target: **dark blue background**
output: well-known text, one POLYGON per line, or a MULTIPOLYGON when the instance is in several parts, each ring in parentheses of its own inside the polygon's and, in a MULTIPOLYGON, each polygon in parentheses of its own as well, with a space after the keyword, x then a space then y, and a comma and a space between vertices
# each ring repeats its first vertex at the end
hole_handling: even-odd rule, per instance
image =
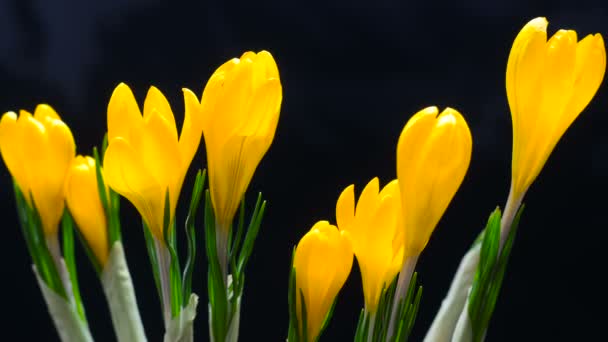
MULTIPOLYGON (((604 1, 416 1, 343 1, 339 2, 285 1, 266 2, 216 1, 180 2, 43 0, 33 1, 0 1, 0 112, 22 108, 32 110, 41 102, 51 103, 73 130, 80 154, 89 154, 106 130, 106 104, 113 89, 121 80, 129 84, 142 102, 149 85, 156 85, 168 96, 180 125, 183 111, 180 87, 187 87, 199 94, 215 67, 247 50, 270 50, 278 62, 285 96, 275 142, 258 169, 250 188, 250 197, 261 189, 270 206, 248 268, 241 322, 241 341, 285 341, 287 324, 287 280, 291 248, 318 219, 334 219, 335 202, 341 190, 352 182, 360 189, 375 175, 384 183, 395 177, 395 148, 401 128, 412 114, 427 105, 450 106, 462 112, 471 128, 474 140, 472 163, 463 184, 437 228, 417 267, 424 287, 423 301, 411 340, 420 342, 437 310, 462 255, 479 232, 492 209, 506 201, 510 178, 511 125, 504 83, 507 58, 513 39, 525 23, 536 16, 548 17, 550 35, 559 28, 575 28, 581 37, 596 31, 608 36, 608 4, 604 1)), ((547 341, 596 340, 606 319, 605 244, 606 221, 603 217, 606 182, 608 92, 605 86, 564 136, 526 198, 527 206, 487 341, 547 341)), ((0 198, 2 209, 0 329, 4 340, 37 341, 58 340, 30 268, 30 261, 18 226, 9 174, 0 162, 0 198)), ((163 331, 159 306, 136 210, 125 202, 123 206, 123 233, 140 308, 150 341, 160 341, 163 331)), ((91 329, 99 342, 115 340, 100 286, 82 250, 78 250, 80 281, 91 329)), ((358 270, 354 266, 323 341, 351 341, 362 301, 358 270)), ((207 340, 207 328, 204 249, 200 243, 193 288, 202 296, 196 326, 197 340, 207 340)), ((188 198, 195 170, 204 167, 204 149, 202 145, 185 183, 182 198, 188 198)), ((178 219, 183 220, 186 201, 182 201, 178 219)))

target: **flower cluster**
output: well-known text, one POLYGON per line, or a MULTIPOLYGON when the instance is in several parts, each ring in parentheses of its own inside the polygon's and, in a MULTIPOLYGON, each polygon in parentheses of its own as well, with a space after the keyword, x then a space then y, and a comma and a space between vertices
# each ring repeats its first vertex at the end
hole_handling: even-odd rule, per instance
MULTIPOLYGON (((19 219, 38 283, 62 341, 93 341, 80 294, 74 251, 74 235, 79 236, 102 285, 118 341, 138 342, 147 340, 141 319, 121 237, 120 196, 124 197, 139 212, 164 321, 165 341, 192 341, 199 297, 191 290, 198 231, 203 232, 208 265, 209 337, 211 341, 237 341, 246 267, 267 207, 260 193, 246 225, 246 193, 258 165, 271 146, 278 125, 283 95, 278 66, 269 51, 247 52, 222 64, 210 77, 200 97, 188 89, 183 89, 183 125, 178 133, 173 107, 158 88, 150 87, 141 108, 129 86, 121 82, 113 91, 107 107, 107 133, 99 151, 96 147, 89 155, 77 155, 74 137, 68 126, 49 105, 39 104, 34 111, 6 112, 0 120, 0 153, 12 177, 19 219), (203 139, 206 152, 206 169, 197 173, 185 223, 188 244, 186 261, 178 253, 176 208, 192 162, 203 139), (203 199, 203 225, 196 226, 196 217, 203 199), (204 190, 208 171, 209 185, 204 190)), ((465 178, 471 160, 473 139, 465 118, 456 109, 430 106, 414 114, 405 124, 397 140, 395 174, 384 185, 374 176, 356 197, 354 183, 345 187, 336 200, 334 225, 329 219, 316 222, 294 248, 289 281, 289 342, 317 341, 330 321, 337 296, 350 275, 355 258, 360 269, 364 303, 354 341, 407 341, 420 304, 421 292, 415 268, 434 231, 465 178)), ((447 296, 426 337, 426 341, 483 341, 495 305, 522 210, 522 201, 563 134, 594 97, 603 79, 606 67, 606 51, 600 33, 578 40, 575 30, 559 30, 547 41, 547 19, 538 17, 525 25, 514 41, 506 68, 506 92, 513 124, 511 189, 503 211, 494 210, 485 228, 464 257, 447 296)))

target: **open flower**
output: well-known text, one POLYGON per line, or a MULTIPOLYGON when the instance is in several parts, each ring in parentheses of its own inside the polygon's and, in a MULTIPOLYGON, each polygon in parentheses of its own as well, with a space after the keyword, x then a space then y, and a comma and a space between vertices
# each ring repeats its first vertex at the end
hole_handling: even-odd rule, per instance
POLYGON ((201 103, 203 118, 203 131, 206 147, 211 197, 218 228, 226 235, 239 204, 253 176, 254 172, 273 140, 278 121, 282 95, 282 90, 277 67, 272 55, 264 50, 258 53, 246 52, 240 58, 233 58, 218 68, 210 78, 204 90, 201 103))
POLYGON ((71 131, 52 108, 45 104, 37 105, 33 116, 25 110, 20 111, 19 117, 13 112, 8 112, 3 115, 0 124, 0 151, 7 167, 30 206, 34 205, 40 216, 45 235, 50 236, 56 236, 61 218, 64 210, 64 196, 63 187, 68 168, 75 155, 75 144, 71 131))
POLYGON ((400 188, 401 202, 403 213, 405 257, 419 255, 425 247, 434 229, 463 180, 470 162, 472 147, 472 138, 467 124, 463 117, 455 110, 447 107, 440 115, 436 107, 428 107, 415 114, 408 122, 401 133, 397 148, 397 174, 400 188))
POLYGON ((515 39, 509 56, 506 73, 506 89, 513 122, 512 190, 514 198, 521 198, 538 175, 556 144, 567 129, 592 99, 602 82, 606 66, 606 52, 601 34, 589 35, 577 42, 577 33, 571 30, 559 30, 547 41, 547 20, 541 17, 528 22, 515 39))
POLYGON ((303 295, 305 303, 307 319, 307 334, 309 341, 314 341, 319 334, 323 323, 338 293, 344 284, 352 268, 353 254, 351 245, 345 235, 327 221, 318 221, 300 241, 295 249, 294 266, 296 274, 296 302, 298 321, 302 324, 302 307, 300 291, 303 295))
POLYGON ((95 160, 89 156, 82 156, 78 155, 73 161, 69 169, 65 185, 65 193, 66 203, 78 227, 84 238, 102 267, 105 265, 108 257, 108 252, 107 221, 105 213, 100 197, 97 180, 95 160))
POLYGON ((198 148, 202 132, 202 125, 200 113, 200 105, 195 95, 189 89, 183 89, 185 113, 181 134, 178 138, 174 116, 168 101, 156 87, 150 87, 143 105, 143 118, 130 87, 122 83, 114 90, 108 106, 108 138, 109 144, 104 156, 104 175, 108 185, 118 193, 128 199, 137 209, 156 238, 162 241, 166 191, 169 191, 170 222, 173 221, 176 205, 187 170, 198 148))
POLYGON ((349 237, 361 271, 366 311, 373 313, 377 308, 382 289, 388 287, 401 268, 403 261, 403 229, 399 226, 401 210, 399 188, 397 180, 390 182, 380 192, 378 178, 373 178, 363 190, 355 207, 354 185, 350 185, 341 193, 336 206, 337 227, 349 237))

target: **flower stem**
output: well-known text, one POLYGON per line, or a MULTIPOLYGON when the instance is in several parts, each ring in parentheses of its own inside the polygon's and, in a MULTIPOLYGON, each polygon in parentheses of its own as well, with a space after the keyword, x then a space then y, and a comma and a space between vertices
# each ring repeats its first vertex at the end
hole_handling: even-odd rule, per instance
POLYGON ((396 291, 393 302, 392 307, 390 322, 388 327, 387 336, 393 337, 396 332, 395 330, 396 326, 395 327, 398 313, 399 304, 404 298, 407 292, 419 255, 414 255, 406 258, 403 265, 399 275, 396 291))
POLYGON ((163 317, 166 328, 171 321, 171 298, 170 279, 169 281, 170 273, 170 255, 166 247, 162 242, 154 238, 155 247, 158 261, 159 273, 159 278, 161 286, 161 290, 163 313, 163 317))
POLYGON ((514 219, 520 206, 522 201, 525 194, 525 190, 522 194, 515 194, 513 190, 513 186, 511 186, 509 194, 503 213, 502 212, 501 225, 500 246, 499 251, 501 250, 509 234, 514 219))

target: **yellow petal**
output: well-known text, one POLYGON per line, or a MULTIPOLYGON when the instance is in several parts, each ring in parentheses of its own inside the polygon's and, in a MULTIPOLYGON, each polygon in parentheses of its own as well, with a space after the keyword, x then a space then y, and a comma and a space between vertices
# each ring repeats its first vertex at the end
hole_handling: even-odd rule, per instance
POLYGON ((121 137, 127 139, 137 148, 139 145, 139 141, 143 124, 143 119, 135 98, 130 88, 125 83, 120 83, 113 92, 109 102, 107 111, 108 131, 108 142, 117 137, 121 137))
POLYGON ((165 191, 153 176, 149 172, 145 166, 141 155, 135 151, 128 141, 120 137, 112 140, 109 144, 105 154, 103 163, 105 180, 112 189, 126 198, 135 206, 157 239, 162 241, 163 237, 162 232, 165 191))
POLYGON ((354 185, 351 184, 343 190, 338 199, 336 206, 336 218, 337 224, 340 230, 349 230, 352 226, 354 219, 355 208, 355 204, 354 185))
POLYGON ((40 122, 44 125, 47 118, 55 120, 60 120, 60 117, 54 109, 50 106, 46 104, 41 104, 36 107, 34 114, 34 118, 40 122))
POLYGON ((369 182, 363 190, 360 196, 356 206, 355 213, 355 219, 363 224, 367 224, 371 219, 377 208, 378 204, 379 185, 379 181, 377 177, 375 177, 369 182))
POLYGON ((96 168, 94 159, 90 157, 77 156, 72 163, 66 179, 65 189, 66 203, 80 231, 95 255, 97 259, 102 266, 106 263, 108 255, 107 226, 104 210, 101 202, 97 184, 96 168))
POLYGON ((161 113, 155 110, 145 118, 143 136, 143 148, 141 151, 144 164, 152 176, 156 179, 159 184, 164 184, 168 185, 173 184, 182 172, 182 164, 177 139, 172 138, 170 124, 161 113))
POLYGON ((507 96, 513 116, 514 127, 517 126, 518 118, 520 112, 526 112, 531 109, 536 101, 537 95, 534 90, 538 88, 538 84, 544 65, 544 60, 546 53, 546 46, 547 38, 546 31, 548 23, 545 18, 540 17, 532 20, 521 30, 515 40, 510 53, 507 66, 506 79, 507 96))
POLYGON ((179 147, 183 164, 189 166, 199 146, 202 134, 202 126, 203 122, 202 117, 201 107, 196 96, 188 89, 183 88, 185 113, 179 141, 179 147))
POLYGON ((24 154, 22 149, 23 143, 23 133, 17 123, 17 115, 13 112, 7 112, 2 117, 0 121, 0 152, 8 170, 15 179, 19 187, 29 201, 30 186, 23 163, 23 158, 24 154))
POLYGON ((574 72, 574 82, 572 95, 563 116, 560 120, 556 130, 563 133, 588 104, 596 93, 603 80, 606 68, 606 52, 603 39, 599 33, 594 35, 589 35, 579 42, 576 49, 576 60, 574 72))
POLYGON ((144 120, 146 121, 148 117, 155 111, 163 117, 164 121, 166 121, 168 129, 167 131, 170 135, 170 139, 177 141, 178 140, 177 131, 175 120, 173 113, 169 104, 167 100, 160 90, 153 86, 149 90, 145 99, 144 104, 144 120))

